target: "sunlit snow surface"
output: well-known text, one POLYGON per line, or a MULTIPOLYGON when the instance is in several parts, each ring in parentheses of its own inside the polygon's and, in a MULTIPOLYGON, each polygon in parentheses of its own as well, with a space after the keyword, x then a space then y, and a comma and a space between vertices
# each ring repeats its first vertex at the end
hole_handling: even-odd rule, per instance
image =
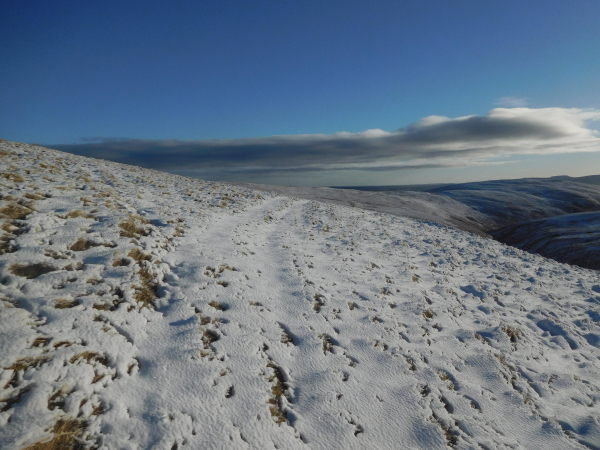
POLYGON ((0 260, 0 449, 21 449, 50 438, 58 420, 80 419, 84 430, 76 436, 87 446, 105 449, 351 449, 572 449, 600 448, 600 284, 597 272, 563 265, 454 228, 337 205, 299 200, 1 141, 0 146, 3 239, 0 260), (145 306, 135 299, 155 300, 145 306))

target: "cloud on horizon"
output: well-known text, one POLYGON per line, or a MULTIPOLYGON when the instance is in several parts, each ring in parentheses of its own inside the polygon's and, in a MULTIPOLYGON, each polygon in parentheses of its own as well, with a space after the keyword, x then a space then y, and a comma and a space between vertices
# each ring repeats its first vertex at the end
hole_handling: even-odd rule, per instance
POLYGON ((498 163, 498 159, 516 155, 547 154, 600 151, 600 132, 587 127, 590 121, 600 120, 600 110, 589 109, 541 108, 497 108, 482 116, 473 115, 455 118, 428 116, 405 128, 390 132, 374 129, 356 133, 342 132, 331 134, 289 135, 223 140, 152 140, 109 138, 85 139, 81 143, 50 146, 71 153, 187 175, 200 177, 209 175, 213 179, 242 179, 249 181, 260 175, 281 172, 364 171, 389 171, 464 166, 498 163))

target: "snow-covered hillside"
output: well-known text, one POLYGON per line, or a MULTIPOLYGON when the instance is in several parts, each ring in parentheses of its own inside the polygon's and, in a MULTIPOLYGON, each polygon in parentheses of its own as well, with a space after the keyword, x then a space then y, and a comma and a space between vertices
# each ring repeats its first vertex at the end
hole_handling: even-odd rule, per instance
POLYGON ((600 270, 600 212, 586 212, 588 213, 571 214, 521 223, 503 228, 492 233, 495 238, 504 243, 563 262, 593 269, 600 270))
POLYGON ((498 227, 495 221, 486 215, 467 205, 446 196, 426 192, 404 191, 390 191, 376 192, 348 189, 320 187, 265 185, 243 183, 236 183, 237 186, 279 194, 295 198, 300 198, 341 205, 348 206, 410 218, 453 226, 462 230, 489 237, 487 231, 498 227))
POLYGON ((481 212, 496 222, 496 229, 516 223, 568 214, 592 211, 600 211, 600 186, 592 184, 587 184, 561 179, 550 179, 505 180, 457 184, 431 190, 430 192, 450 197, 481 212))
MULTIPOLYGON (((388 186, 360 187, 360 191, 343 189, 349 199, 358 199, 357 206, 409 217, 437 221, 485 236, 491 236, 503 243, 562 262, 593 269, 600 268, 600 256, 598 251, 600 198, 600 175, 575 178, 562 176, 543 179, 538 178, 465 183, 452 185, 388 186)), ((303 198, 322 197, 324 201, 333 201, 326 195, 318 196, 323 188, 301 188, 303 198)), ((292 191, 290 187, 274 187, 270 190, 282 189, 292 191)))
POLYGON ((600 448, 600 286, 597 272, 566 266, 457 229, 406 218, 213 183, 2 141, 0 147, 2 238, 0 261, 0 449, 100 448, 105 449, 350 449, 596 449, 600 448))

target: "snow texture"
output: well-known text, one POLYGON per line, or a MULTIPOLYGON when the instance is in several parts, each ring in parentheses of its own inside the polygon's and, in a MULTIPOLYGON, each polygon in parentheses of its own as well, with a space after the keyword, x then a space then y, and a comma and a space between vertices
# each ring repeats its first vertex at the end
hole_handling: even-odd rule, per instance
POLYGON ((432 190, 431 192, 450 197, 481 212, 496 222, 495 228, 499 228, 516 223, 568 214, 592 211, 600 211, 600 186, 575 182, 568 179, 552 179, 543 179, 502 180, 451 185, 432 190))
POLYGON ((446 449, 600 449, 600 282, 597 272, 558 263, 446 225, 187 178, 5 141, 0 141, 2 236, 0 262, 0 449, 22 449, 60 437, 58 424, 77 422, 71 448, 128 449, 446 449))
POLYGON ((527 251, 540 254, 558 261, 598 270, 600 270, 600 212, 589 212, 588 213, 570 214, 512 225, 493 232, 493 236, 500 241, 527 251))

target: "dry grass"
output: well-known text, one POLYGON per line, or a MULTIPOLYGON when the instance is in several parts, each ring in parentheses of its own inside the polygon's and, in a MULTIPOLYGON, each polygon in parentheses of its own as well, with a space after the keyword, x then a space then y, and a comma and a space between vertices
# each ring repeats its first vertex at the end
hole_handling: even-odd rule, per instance
POLYGON ((447 372, 441 371, 437 373, 439 374, 438 375, 441 381, 446 381, 451 379, 450 375, 447 372))
POLYGON ((17 249, 16 245, 15 245, 11 242, 12 238, 11 236, 3 236, 1 237, 0 238, 0 255, 2 255, 8 253, 12 253, 16 251, 17 249))
POLYGON ((271 404, 270 409, 271 416, 274 417, 277 424, 284 423, 288 422, 287 421, 287 417, 285 413, 280 409, 279 402, 275 399, 271 398, 268 402, 271 404))
POLYGON ((115 267, 129 266, 130 262, 128 259, 124 258, 118 258, 113 262, 112 266, 115 267))
POLYGON ((103 405, 103 404, 100 403, 94 407, 91 413, 91 415, 97 416, 96 415, 104 414, 106 411, 103 405))
POLYGON ((144 253, 137 248, 133 248, 128 254, 127 256, 131 257, 133 259, 138 262, 143 261, 150 261, 151 259, 151 255, 147 254, 144 253))
POLYGON ((295 345, 293 337, 289 334, 288 330, 286 330, 280 323, 281 332, 282 330, 282 335, 280 341, 281 343, 286 344, 290 344, 295 345))
POLYGON ((271 367, 274 373, 269 379, 270 382, 275 382, 271 389, 272 393, 272 397, 267 401, 270 405, 270 412, 272 416, 278 424, 287 422, 287 417, 285 413, 281 408, 281 398, 284 394, 287 387, 281 369, 270 361, 266 366, 271 367))
POLYGON ((103 244, 101 244, 95 243, 85 238, 80 238, 68 248, 70 250, 78 252, 87 250, 93 247, 99 246, 103 244))
POLYGON ((71 258, 69 257, 71 256, 61 253, 59 253, 51 249, 45 249, 44 255, 48 257, 50 257, 56 260, 63 260, 71 258))
POLYGON ((17 182, 23 182, 25 181, 23 177, 17 174, 13 173, 6 173, 6 172, 1 174, 2 177, 10 181, 17 182))
POLYGON ((220 335, 215 331, 210 329, 203 329, 202 332, 203 334, 202 341, 205 346, 206 347, 220 339, 220 335))
POLYGON ((146 218, 136 214, 131 214, 130 217, 133 220, 135 220, 143 224, 147 224, 147 225, 151 224, 151 221, 147 219, 146 218))
POLYGON ((12 203, 0 209, 0 213, 3 217, 11 219, 17 219, 21 220, 26 219, 27 215, 33 211, 28 208, 15 203, 12 203))
POLYGON ((80 217, 87 218, 90 216, 87 216, 85 212, 82 210, 75 210, 70 212, 62 218, 68 219, 66 218, 75 218, 80 217))
POLYGON ((441 429, 444 434, 445 438, 446 438, 447 444, 451 449, 458 443, 458 440, 450 426, 444 424, 437 415, 433 413, 430 420, 438 425, 441 429))
POLYGON ((455 387, 450 374, 444 371, 439 371, 438 374, 440 380, 444 381, 448 381, 447 388, 450 390, 454 390, 454 386, 455 387))
POLYGON ((15 404, 20 402, 24 394, 25 394, 31 390, 30 386, 19 391, 16 395, 12 395, 11 397, 0 399, 0 403, 4 403, 4 406, 0 407, 0 412, 4 412, 9 410, 15 404))
POLYGON ((319 294, 315 294, 314 297, 315 302, 314 302, 313 306, 313 310, 318 313, 319 311, 320 313, 321 308, 325 303, 325 298, 323 295, 319 294))
POLYGON ((15 363, 6 369, 10 370, 19 371, 24 371, 31 367, 36 368, 40 366, 50 360, 50 357, 44 356, 35 357, 23 358, 15 362, 15 363))
POLYGON ((92 307, 97 310, 103 311, 107 311, 111 310, 112 305, 105 303, 100 303, 98 304, 94 304, 92 307))
POLYGON ((100 353, 92 351, 86 351, 76 355, 71 358, 70 363, 74 364, 81 360, 82 360, 90 364, 94 362, 98 362, 101 364, 107 366, 108 362, 105 356, 100 353))
POLYGON ((37 337, 34 341, 32 345, 32 347, 43 347, 48 345, 52 338, 40 336, 42 337, 37 337))
POLYGON ((35 263, 33 264, 15 264, 11 265, 10 269, 12 273, 18 276, 24 277, 28 279, 34 279, 44 274, 58 270, 55 267, 46 263, 35 263))
POLYGON ((516 344, 520 336, 520 332, 516 329, 512 327, 508 326, 506 326, 501 329, 507 334, 508 338, 509 337, 510 341, 512 344, 516 344))
POLYGON ((29 199, 32 200, 41 200, 45 199, 45 196, 41 194, 35 193, 26 193, 25 192, 24 197, 29 199))
POLYGON ((128 220, 120 223, 119 226, 121 229, 121 236, 131 238, 138 238, 142 236, 148 236, 149 233, 144 228, 139 226, 131 217, 128 220))
POLYGON ((14 372, 11 378, 5 386, 5 388, 12 387, 16 387, 18 383, 18 372, 25 371, 30 368, 36 368, 42 365, 50 360, 51 358, 47 356, 39 356, 37 357, 33 357, 23 358, 18 360, 12 365, 5 369, 9 370, 13 370, 14 372))
POLYGON ((63 409, 66 403, 64 397, 68 392, 68 388, 64 385, 63 388, 58 390, 51 395, 48 400, 48 409, 51 411, 55 410, 56 408, 63 409))
POLYGON ((95 375, 92 381, 92 385, 93 384, 99 381, 106 376, 104 375, 106 374, 99 374, 95 373, 95 375))
POLYGON ((54 434, 50 440, 46 440, 40 441, 22 450, 82 450, 87 448, 81 440, 81 436, 85 428, 86 424, 85 422, 77 419, 59 419, 54 426, 52 433, 54 434))
POLYGON ((432 319, 434 316, 434 314, 432 310, 430 309, 426 309, 428 310, 424 310, 422 314, 423 314, 423 317, 427 320, 432 319))
POLYGON ((100 198, 107 198, 112 196, 112 194, 110 192, 106 191, 100 191, 93 195, 93 197, 100 198))
POLYGON ((139 272, 140 281, 142 285, 135 288, 136 292, 134 293, 134 297, 138 302, 142 303, 142 307, 154 307, 153 302, 156 300, 158 291, 158 284, 153 281, 153 276, 146 268, 142 268, 139 272))
POLYGON ((214 300, 210 302, 209 305, 217 310, 221 311, 225 311, 229 308, 228 307, 227 305, 222 303, 215 300, 214 300))
POLYGON ((326 355, 327 352, 332 352, 333 348, 333 344, 330 337, 326 334, 320 334, 318 337, 322 340, 322 345, 323 351, 326 355))

